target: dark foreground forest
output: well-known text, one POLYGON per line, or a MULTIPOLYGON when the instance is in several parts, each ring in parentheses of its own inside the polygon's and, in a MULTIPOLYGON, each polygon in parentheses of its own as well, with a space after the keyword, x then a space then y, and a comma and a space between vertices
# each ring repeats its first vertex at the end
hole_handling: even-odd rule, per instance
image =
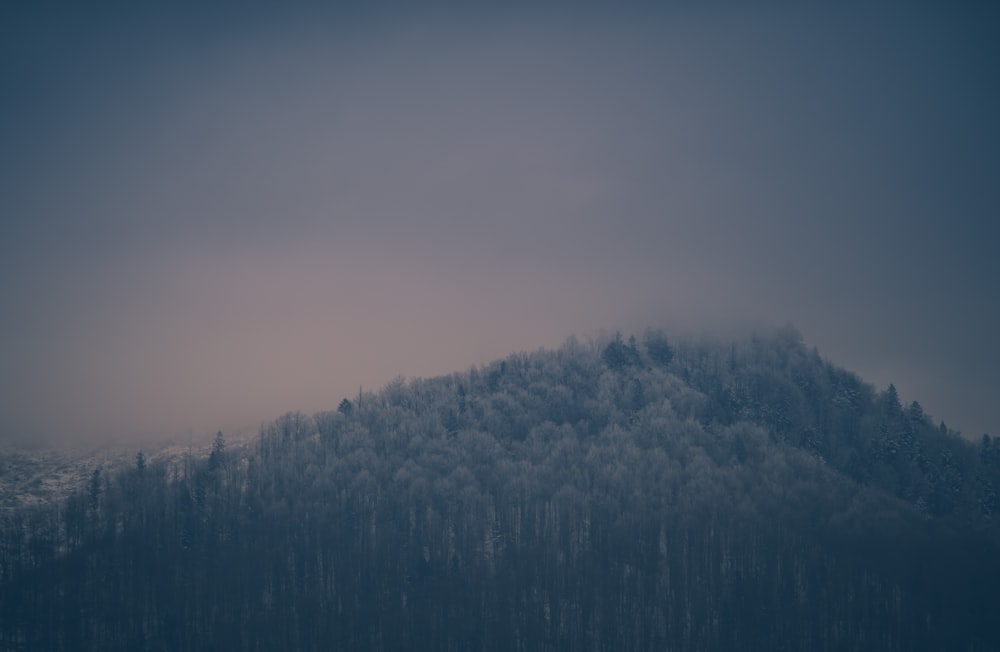
POLYGON ((89 484, 62 504, 6 514, 0 542, 0 650, 811 650, 1000 650, 1000 443, 986 436, 972 444, 928 417, 917 403, 903 406, 893 387, 880 392, 806 348, 795 331, 786 331, 736 342, 669 342, 661 332, 585 346, 572 340, 558 350, 516 354, 486 366, 439 378, 393 382, 380 391, 344 399, 334 412, 286 415, 263 427, 253 446, 227 448, 222 435, 206 457, 136 465, 124 473, 95 473, 89 484))

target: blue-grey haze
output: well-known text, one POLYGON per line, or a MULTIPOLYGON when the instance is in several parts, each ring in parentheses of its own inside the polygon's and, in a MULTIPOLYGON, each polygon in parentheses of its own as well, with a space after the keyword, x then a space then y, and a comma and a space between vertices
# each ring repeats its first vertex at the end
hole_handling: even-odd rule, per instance
POLYGON ((0 437, 165 435, 247 427, 285 411, 333 408, 343 396, 402 375, 443 374, 520 349, 557 345, 568 335, 665 324, 669 332, 736 331, 791 322, 826 356, 882 386, 894 382, 903 396, 969 436, 1000 432, 998 321, 1000 154, 997 12, 977 3, 875 2, 836 3, 448 4, 263 5, 252 3, 4 3, 0 20, 0 437))

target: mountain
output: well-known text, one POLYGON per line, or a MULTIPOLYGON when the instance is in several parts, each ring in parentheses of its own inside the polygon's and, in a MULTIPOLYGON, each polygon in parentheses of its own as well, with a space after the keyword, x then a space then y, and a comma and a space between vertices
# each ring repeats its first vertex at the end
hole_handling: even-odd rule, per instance
POLYGON ((797 331, 784 330, 739 341, 670 341, 660 331, 588 344, 571 339, 559 350, 516 354, 484 366, 437 378, 394 381, 381 390, 342 400, 336 410, 310 416, 291 412, 266 425, 252 445, 234 450, 220 436, 210 451, 105 473, 58 505, 17 509, 5 515, 0 543, 0 649, 63 650, 390 650, 1000 650, 995 615, 1000 604, 1000 445, 987 435, 974 445, 930 418, 916 403, 903 407, 893 386, 879 391, 805 347, 797 331))

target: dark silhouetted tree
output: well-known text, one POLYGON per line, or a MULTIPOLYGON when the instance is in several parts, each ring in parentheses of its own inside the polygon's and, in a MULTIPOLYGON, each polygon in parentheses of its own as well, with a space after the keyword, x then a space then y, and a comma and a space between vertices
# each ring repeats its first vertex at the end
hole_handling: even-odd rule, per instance
POLYGON ((222 466, 224 462, 225 448, 225 443, 222 431, 221 430, 216 433, 208 460, 209 469, 214 471, 222 466))
POLYGON ((354 407, 350 400, 346 398, 344 398, 339 405, 337 409, 338 412, 346 416, 350 416, 354 412, 354 407))
POLYGON ((602 358, 606 365, 611 369, 620 370, 633 365, 637 365, 640 361, 640 357, 633 336, 628 344, 622 341, 621 334, 616 332, 613 340, 604 347, 602 354, 602 358))
POLYGON ((644 335, 644 344, 648 357, 655 363, 664 366, 668 366, 673 359, 674 353, 666 337, 662 331, 647 330, 644 335))

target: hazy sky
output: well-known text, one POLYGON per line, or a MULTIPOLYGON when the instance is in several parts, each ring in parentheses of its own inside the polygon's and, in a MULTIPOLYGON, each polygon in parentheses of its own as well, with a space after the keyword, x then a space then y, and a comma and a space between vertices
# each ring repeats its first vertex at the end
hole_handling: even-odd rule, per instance
POLYGON ((772 2, 580 3, 340 3, 326 10, 304 4, 206 3, 2 3, 0 23, 0 437, 168 435, 251 428, 288 410, 334 409, 342 397, 402 376, 435 375, 606 329, 639 330, 650 324, 682 331, 793 323, 824 355, 880 387, 894 381, 903 397, 972 437, 1000 431, 1000 258, 1000 39, 989 3, 772 2))

